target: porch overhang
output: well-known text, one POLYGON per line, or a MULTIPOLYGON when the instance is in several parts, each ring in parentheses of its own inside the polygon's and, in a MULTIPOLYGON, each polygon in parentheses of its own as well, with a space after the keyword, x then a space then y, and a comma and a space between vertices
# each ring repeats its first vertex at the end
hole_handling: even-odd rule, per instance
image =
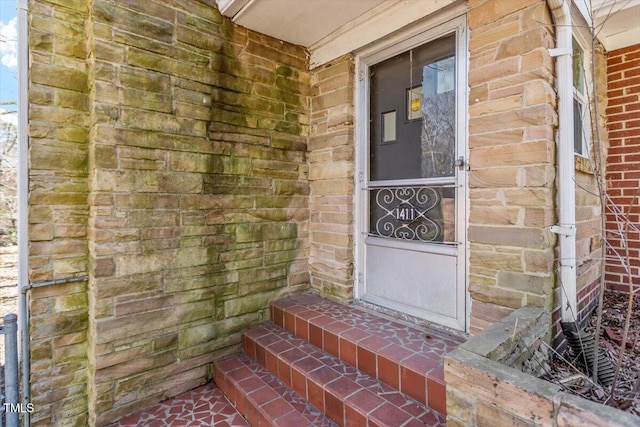
MULTIPOLYGON (((355 1, 329 0, 216 0, 221 13, 241 26, 308 49, 310 54, 310 68, 315 68, 347 53, 352 52, 370 43, 387 36, 404 27, 454 3, 465 3, 460 0, 360 0, 355 1)), ((638 43, 640 38, 640 0, 621 1, 617 0, 573 0, 575 4, 590 26, 592 15, 597 37, 607 51, 623 48, 638 43)))
POLYGON ((574 3, 587 23, 587 25, 594 26, 597 39, 604 47, 607 52, 631 46, 640 43, 640 0, 629 0, 625 1, 613 0, 574 0, 574 3))
POLYGON ((217 0, 220 11, 234 22, 244 27, 308 49, 310 54, 310 65, 312 69, 391 34, 400 29, 456 2, 458 0, 430 0, 426 1, 404 0, 360 0, 356 1, 332 0, 217 0))

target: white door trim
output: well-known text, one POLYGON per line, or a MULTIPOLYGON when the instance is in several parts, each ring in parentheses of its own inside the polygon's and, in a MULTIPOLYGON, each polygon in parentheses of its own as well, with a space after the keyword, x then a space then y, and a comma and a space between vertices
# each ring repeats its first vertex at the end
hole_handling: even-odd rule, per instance
MULTIPOLYGON (((382 41, 356 54, 355 63, 356 67, 355 102, 355 118, 356 164, 354 205, 355 209, 355 237, 354 241, 355 277, 354 296, 360 300, 364 294, 365 280, 365 240, 368 230, 368 193, 364 188, 368 185, 369 133, 369 66, 455 31, 457 35, 456 50, 456 85, 459 91, 456 102, 456 139, 459 153, 463 153, 465 161, 469 158, 468 139, 468 35, 466 14, 433 27, 433 21, 422 23, 419 29, 413 27, 407 30, 405 38, 397 34, 389 40, 382 41)), ((469 257, 467 239, 467 222, 469 214, 467 171, 459 171, 457 183, 464 189, 459 198, 460 207, 456 210, 456 222, 466 226, 456 228, 456 241, 460 242, 457 255, 458 302, 463 314, 456 325, 446 325, 462 331, 468 331, 470 319, 470 296, 466 285, 468 281, 468 263, 469 257)))

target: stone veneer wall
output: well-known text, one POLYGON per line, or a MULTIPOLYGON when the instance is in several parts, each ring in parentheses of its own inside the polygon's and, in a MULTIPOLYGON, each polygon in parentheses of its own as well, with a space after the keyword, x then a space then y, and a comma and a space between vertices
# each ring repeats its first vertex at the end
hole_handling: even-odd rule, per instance
POLYGON ((30 100, 31 130, 31 275, 33 281, 88 273, 89 287, 82 283, 32 291, 32 376, 35 425, 105 425, 125 415, 196 386, 210 378, 209 364, 216 355, 238 347, 241 329, 268 317, 267 304, 279 295, 309 288, 307 146, 311 81, 305 50, 232 25, 218 13, 212 1, 183 0, 171 3, 101 0, 64 2, 41 0, 32 2, 30 11, 31 69, 30 100))
MULTIPOLYGON (((471 333, 477 332, 522 305, 536 305, 553 312, 552 336, 558 336, 560 287, 556 280, 557 238, 549 232, 549 227, 557 222, 557 208, 561 202, 557 199, 555 130, 557 126, 557 109, 554 75, 554 59, 549 56, 547 49, 554 47, 553 22, 545 0, 515 2, 471 1, 468 21, 470 32, 470 138, 470 218, 469 222, 470 266, 469 289, 472 297, 471 333)), ((591 166, 586 159, 576 156, 576 189, 578 318, 582 320, 595 304, 602 263, 602 240, 599 232, 602 212, 598 198, 589 193, 598 192, 591 166)), ((595 79, 600 107, 600 123, 605 123, 604 110, 606 103, 606 77, 603 53, 601 49, 592 54, 597 66, 595 79)), ((605 154, 607 147, 607 134, 599 127, 600 140, 605 154)))
POLYGON ((310 249, 309 264, 312 288, 324 294, 346 300, 353 298, 354 292, 353 264, 354 226, 354 186, 355 154, 353 105, 354 83, 354 65, 352 56, 345 56, 312 71, 313 97, 311 103, 311 135, 309 141, 309 173, 310 193, 309 208, 311 213, 310 222, 310 249))
POLYGON ((554 131, 557 124, 556 99, 554 88, 553 61, 547 49, 554 46, 552 19, 545 0, 507 1, 471 0, 468 17, 470 61, 469 84, 471 89, 469 101, 470 209, 468 237, 470 249, 469 288, 472 298, 470 332, 475 333, 519 307, 526 305, 535 305, 551 311, 553 306, 555 236, 548 229, 556 222, 555 185, 555 156, 554 131))
MULTIPOLYGON (((88 265, 87 223, 89 214, 87 177, 88 171, 88 125, 89 121, 87 48, 84 39, 88 8, 85 0, 63 1, 29 1, 30 84, 29 89, 29 215, 29 281, 36 282, 86 276, 88 265)), ((88 317, 87 282, 80 282, 33 289, 30 293, 30 316, 31 398, 35 411, 31 416, 32 426, 83 426, 87 424, 87 339, 88 317)))
MULTIPOLYGON (((32 291, 33 384, 36 425, 60 424, 101 425, 199 384, 209 378, 208 364, 217 353, 238 345, 242 328, 265 318, 267 302, 283 293, 306 289, 309 282, 319 292, 346 300, 353 297, 353 218, 354 212, 353 59, 348 55, 309 73, 305 51, 232 25, 217 13, 211 1, 182 0, 170 5, 129 0, 31 1, 31 189, 30 202, 32 281, 89 273, 89 291, 83 283, 32 291)), ((470 215, 469 219, 471 331, 475 333, 525 304, 554 309, 554 237, 547 229, 555 223, 555 157, 554 128, 557 124, 552 61, 546 50, 554 45, 552 21, 544 0, 510 2, 473 0, 469 1, 470 59, 469 83, 470 215)), ((584 203, 594 213, 594 204, 584 203)))
MULTIPOLYGON (((523 305, 536 305, 554 312, 557 320, 560 297, 556 279, 557 239, 548 229, 557 222, 556 161, 555 133, 557 125, 557 110, 554 75, 554 62, 547 50, 555 46, 552 19, 545 0, 509 2, 479 0, 469 2, 468 26, 470 31, 469 98, 470 201, 469 234, 470 254, 471 332, 475 333, 523 305)), ((352 98, 353 90, 353 65, 348 57, 314 71, 315 92, 312 104, 310 151, 311 271, 313 288, 349 300, 353 295, 353 154, 354 150, 352 98)), ((598 199, 588 194, 596 187, 589 164, 576 157, 578 234, 577 238, 579 309, 581 318, 593 307, 600 275, 602 246, 598 231, 601 211, 598 199)), ((604 76, 601 66, 596 77, 600 102, 606 102, 604 76)), ((593 56, 601 64, 602 51, 593 56)), ((600 137, 606 143, 606 135, 601 132, 600 137)), ((559 331, 554 323, 554 337, 559 331)))
MULTIPOLYGON (((608 121, 607 125, 611 146, 607 162, 607 181, 609 185, 608 193, 616 207, 626 214, 631 222, 637 227, 640 221, 640 136, 640 43, 632 46, 607 53, 607 69, 609 105, 607 109, 608 121)), ((636 287, 640 285, 640 233, 617 223, 613 205, 609 205, 607 212, 607 238, 612 247, 607 252, 606 278, 608 286, 615 290, 629 292, 629 276, 636 287), (620 227, 624 232, 629 252, 630 277, 615 255, 613 249, 626 259, 627 251, 620 236, 620 227)))

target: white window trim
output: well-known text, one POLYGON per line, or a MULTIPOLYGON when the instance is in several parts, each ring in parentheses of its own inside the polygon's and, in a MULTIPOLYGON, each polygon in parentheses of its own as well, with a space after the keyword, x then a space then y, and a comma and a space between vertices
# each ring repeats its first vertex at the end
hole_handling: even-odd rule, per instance
POLYGON ((572 11, 572 33, 573 37, 583 52, 584 88, 584 93, 581 93, 573 86, 573 93, 574 99, 578 101, 582 108, 582 130, 583 134, 582 143, 582 153, 575 152, 574 155, 589 159, 592 146, 591 141, 591 103, 592 97, 596 95, 591 93, 593 78, 591 74, 591 63, 592 59, 591 48, 591 38, 588 26, 581 14, 574 8, 572 11))

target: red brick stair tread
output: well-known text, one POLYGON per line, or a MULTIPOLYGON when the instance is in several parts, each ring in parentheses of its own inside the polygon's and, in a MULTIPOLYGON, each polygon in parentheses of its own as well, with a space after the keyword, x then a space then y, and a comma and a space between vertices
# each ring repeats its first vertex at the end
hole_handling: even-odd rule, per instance
POLYGON ((346 363, 272 323, 266 323, 245 330, 243 339, 245 352, 264 366, 339 425, 406 427, 415 425, 428 426, 445 426, 445 416, 429 408, 390 386, 346 363))
POLYGON ((272 303, 272 319, 275 324, 304 339, 383 382, 406 393, 418 401, 442 413, 446 411, 443 359, 444 355, 459 345, 462 339, 442 331, 416 327, 381 316, 355 306, 336 303, 312 294, 303 294, 285 298, 272 303))
POLYGON ((215 377, 216 383, 223 391, 229 400, 248 421, 253 426, 301 427, 305 426, 322 427, 335 427, 336 425, 297 393, 269 372, 265 367, 249 357, 244 353, 238 353, 214 361, 215 377))

